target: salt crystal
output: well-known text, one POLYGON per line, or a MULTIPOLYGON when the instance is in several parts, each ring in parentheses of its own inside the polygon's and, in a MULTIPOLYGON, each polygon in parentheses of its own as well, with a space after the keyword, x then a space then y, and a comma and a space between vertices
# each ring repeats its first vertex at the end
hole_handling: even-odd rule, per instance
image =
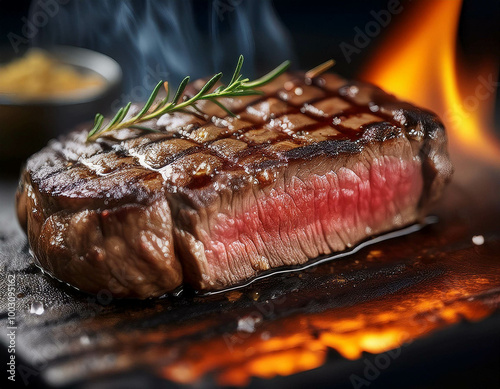
POLYGON ((248 315, 239 319, 238 322, 237 330, 243 332, 251 333, 255 332, 255 327, 261 320, 261 318, 248 315))
POLYGON ((484 237, 482 235, 472 236, 472 242, 476 245, 483 245, 485 240, 484 241, 484 237))
POLYGON ((83 345, 89 345, 90 343, 90 338, 86 335, 82 335, 80 338, 80 343, 83 345))
POLYGON ((38 315, 42 315, 44 311, 44 307, 42 303, 36 301, 31 303, 30 312, 30 313, 38 315))

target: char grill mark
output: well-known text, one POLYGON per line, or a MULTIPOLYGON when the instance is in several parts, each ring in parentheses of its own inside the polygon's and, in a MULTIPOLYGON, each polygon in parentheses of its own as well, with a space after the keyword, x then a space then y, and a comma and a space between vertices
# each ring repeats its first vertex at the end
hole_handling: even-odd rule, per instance
MULTIPOLYGON (((234 284, 273 267, 302 263, 315 256, 341 250, 369 236, 415 221, 424 214, 429 203, 438 196, 451 173, 443 127, 434 115, 397 100, 376 87, 358 82, 349 83, 330 73, 313 80, 305 80, 299 76, 286 74, 262 89, 266 95, 222 101, 238 118, 229 117, 215 104, 203 101, 198 106, 205 114, 193 110, 161 117, 150 125, 163 132, 154 133, 125 129, 105 136, 90 144, 85 142, 86 131, 75 132, 49 146, 30 159, 23 177, 18 203, 20 220, 27 226, 30 243, 40 264, 58 277, 88 291, 98 292, 108 280, 117 296, 146 297, 159 295, 186 281, 200 289, 215 289, 234 284), (88 235, 89 252, 84 265, 80 263, 84 248, 69 236, 81 230, 75 220, 84 219, 88 230, 98 220, 97 233, 88 235), (131 220, 130 213, 141 220, 131 235, 127 225, 106 232, 105 220, 131 220), (104 273, 97 283, 85 284, 78 272, 89 268, 89 264, 104 273), (119 244, 121 255, 129 252, 129 269, 123 269, 118 253, 112 253, 115 239, 119 244), (51 245, 51 239, 60 232, 59 243, 51 245), (147 218, 156 218, 160 226, 147 223, 147 218), (335 200, 325 198, 327 193, 337 193, 335 200), (165 271, 164 279, 157 274, 158 269, 165 271), (70 226, 57 231, 65 223, 70 226), (155 280, 148 285, 148 276, 155 280)), ((186 93, 197 93, 195 82, 186 93)))
MULTIPOLYGON (((391 115, 383 114, 376 117, 367 106, 359 105, 349 98, 349 94, 326 88, 319 81, 309 86, 296 77, 288 77, 284 87, 254 101, 248 107, 240 103, 240 109, 234 109, 231 102, 227 103, 241 119, 222 118, 214 117, 219 126, 212 120, 204 124, 196 111, 188 113, 181 113, 180 119, 173 115, 166 115, 158 120, 157 126, 166 127, 167 133, 149 137, 150 141, 143 142, 137 147, 129 148, 126 143, 119 149, 124 155, 137 159, 140 165, 147 169, 160 170, 191 154, 212 155, 221 160, 221 165, 228 169, 248 167, 249 162, 257 163, 257 171, 265 161, 286 161, 289 157, 306 155, 302 153, 286 153, 286 151, 315 142, 346 139, 355 140, 362 131, 358 123, 368 124, 386 121, 395 122, 391 115), (233 157, 220 152, 210 144, 223 139, 242 141, 247 144, 246 151, 238 152, 233 157), (191 146, 165 156, 155 154, 154 149, 155 145, 159 148, 166 142, 171 142, 177 139, 192 143, 191 146), (333 99, 334 103, 340 101, 345 109, 325 116, 311 111, 311 107, 328 110, 328 101, 333 99), (264 156, 256 161, 245 156, 257 150, 264 156), (264 120, 253 112, 265 112, 265 105, 269 105, 269 113, 264 120), (173 132, 169 132, 169 127, 175 127, 173 132)), ((338 148, 341 151, 358 151, 351 146, 338 148)), ((99 174, 89 165, 85 165, 90 174, 99 174)), ((214 107, 221 109, 214 105, 206 110, 211 113, 214 107)), ((79 158, 71 158, 75 163, 79 158)))
MULTIPOLYGON (((326 89, 320 84, 307 85, 297 78, 289 77, 288 83, 294 86, 289 91, 284 88, 280 88, 272 93, 254 101, 248 107, 242 104, 239 110, 232 107, 231 102, 226 103, 242 119, 216 118, 216 122, 225 120, 230 122, 228 126, 219 127, 211 121, 203 126, 198 122, 190 128, 178 130, 173 134, 165 135, 165 138, 174 135, 195 143, 193 147, 172 155, 161 166, 153 161, 145 166, 158 169, 190 154, 199 153, 216 156, 222 160, 222 166, 229 169, 234 167, 245 168, 251 159, 245 157, 256 150, 263 154, 265 160, 287 161, 287 156, 284 151, 303 146, 312 140, 317 141, 346 139, 355 140, 361 131, 356 122, 352 123, 353 115, 362 115, 361 123, 366 124, 387 121, 395 122, 390 115, 375 116, 369 108, 355 104, 337 91, 326 89), (311 112, 307 107, 322 102, 326 99, 339 99, 350 108, 322 117, 311 112), (218 152, 217 148, 210 145, 224 139, 244 142, 247 146, 244 151, 239 151, 233 156, 218 152), (269 105, 271 113, 263 119, 256 114, 252 115, 252 111, 263 112, 264 105, 269 105), (347 124, 334 123, 335 116, 347 124), (300 95, 296 95, 297 89, 301 89, 300 95), (238 164, 239 156, 243 160, 238 164), (278 122, 273 126, 272 121, 278 122)), ((150 143, 159 143, 165 140, 160 137, 150 143)), ((191 114, 198 119, 197 112, 191 114)), ((147 142, 141 147, 149 147, 147 142)))

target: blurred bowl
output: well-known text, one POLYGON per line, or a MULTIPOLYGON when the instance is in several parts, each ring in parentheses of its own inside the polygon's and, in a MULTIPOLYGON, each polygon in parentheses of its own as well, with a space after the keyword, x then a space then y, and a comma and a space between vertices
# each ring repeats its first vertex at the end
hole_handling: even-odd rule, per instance
MULTIPOLYGON (((49 54, 63 64, 71 66, 81 73, 93 73, 101 76, 105 81, 103 86, 91 93, 77 93, 63 97, 48 97, 43 99, 15 100, 5 95, 0 95, 0 158, 3 162, 13 162, 17 164, 44 146, 48 140, 70 131, 80 124, 93 121, 95 114, 99 112, 105 114, 110 111, 112 103, 118 99, 121 92, 122 72, 118 63, 106 55, 86 49, 66 46, 56 46, 47 50, 49 54)), ((0 56, 0 64, 5 64, 18 57, 11 52, 0 56)))

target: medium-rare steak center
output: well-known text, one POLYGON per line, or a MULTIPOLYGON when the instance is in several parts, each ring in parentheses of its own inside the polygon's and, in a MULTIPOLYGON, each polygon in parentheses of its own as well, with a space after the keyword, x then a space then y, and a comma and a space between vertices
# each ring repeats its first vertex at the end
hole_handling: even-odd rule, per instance
MULTIPOLYGON (((233 118, 212 102, 200 102, 198 109, 164 115, 148 124, 160 131, 152 133, 136 129, 117 130, 92 142, 86 142, 88 129, 74 132, 55 141, 29 159, 18 191, 18 213, 37 263, 52 275, 83 290, 95 293, 105 288, 117 296, 146 298, 163 294, 187 283, 200 290, 215 290, 239 283, 272 268, 303 263, 320 255, 344 250, 371 236, 415 222, 424 216, 451 176, 452 169, 447 152, 444 127, 434 114, 398 100, 372 85, 347 81, 331 73, 311 80, 296 74, 285 74, 261 89, 266 94, 225 100, 223 104, 239 115, 233 118)), ((195 94, 201 83, 195 82, 187 89, 186 94, 195 94)))

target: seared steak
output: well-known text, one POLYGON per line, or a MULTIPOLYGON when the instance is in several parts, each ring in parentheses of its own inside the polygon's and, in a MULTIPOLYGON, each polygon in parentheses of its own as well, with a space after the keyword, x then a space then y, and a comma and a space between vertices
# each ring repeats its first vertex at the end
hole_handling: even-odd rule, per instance
MULTIPOLYGON (((220 289, 240 282, 272 268, 303 263, 322 254, 343 250, 371 236, 418 221, 441 192, 452 173, 443 125, 434 114, 400 101, 369 84, 347 81, 331 73, 309 81, 302 75, 286 74, 262 88, 266 95, 223 101, 238 117, 229 117, 213 103, 203 102, 198 105, 202 113, 195 111, 166 115, 149 124, 162 132, 154 133, 133 129, 121 130, 90 143, 85 142, 88 129, 78 130, 53 142, 29 159, 18 191, 18 215, 37 263, 50 274, 83 290, 96 293, 105 288, 117 296, 146 298, 174 290, 184 282, 202 290, 220 289)), ((195 82, 186 93, 194 93, 200 84, 195 82)))

